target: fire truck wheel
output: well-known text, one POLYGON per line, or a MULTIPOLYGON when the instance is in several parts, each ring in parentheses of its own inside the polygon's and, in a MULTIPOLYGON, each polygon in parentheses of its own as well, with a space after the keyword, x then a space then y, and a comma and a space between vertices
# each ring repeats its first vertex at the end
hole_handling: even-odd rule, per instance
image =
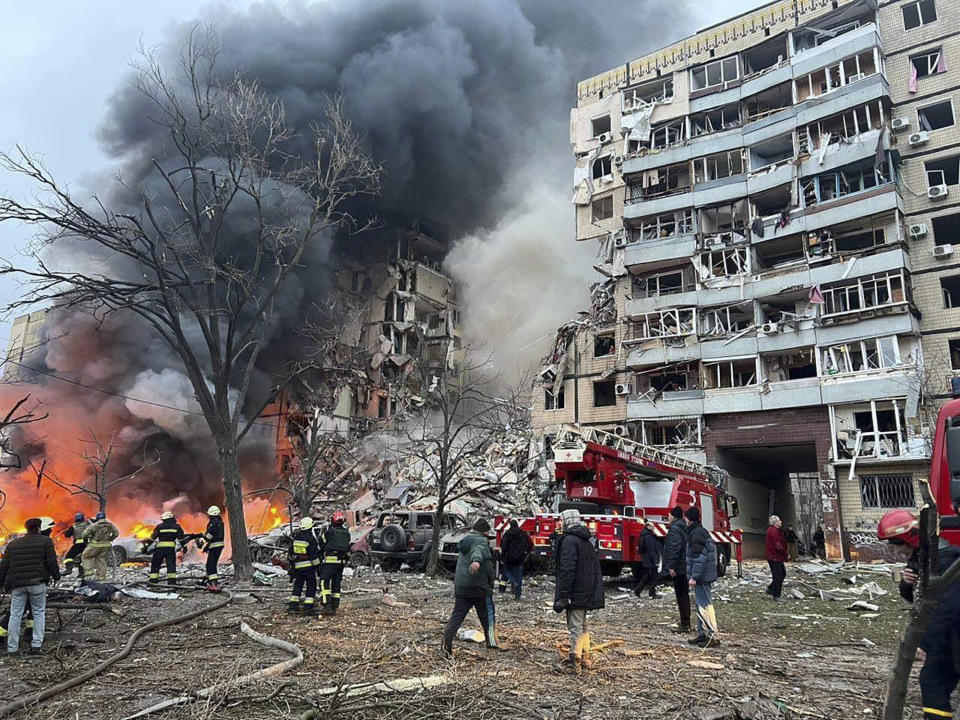
POLYGON ((623 568, 622 563, 616 562, 607 562, 601 561, 601 569, 604 576, 609 577, 619 577, 622 573, 623 568))

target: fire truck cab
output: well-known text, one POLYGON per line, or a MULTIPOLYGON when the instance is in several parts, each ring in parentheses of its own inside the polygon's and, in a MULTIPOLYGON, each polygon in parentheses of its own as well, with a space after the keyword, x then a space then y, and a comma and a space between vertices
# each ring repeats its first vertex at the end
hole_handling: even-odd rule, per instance
MULTIPOLYGON (((627 565, 637 572, 640 566, 639 540, 644 518, 658 538, 665 538, 670 521, 670 509, 679 505, 684 510, 693 505, 701 509, 702 523, 717 543, 718 573, 723 576, 732 557, 742 563, 742 532, 731 529, 730 520, 738 514, 737 499, 725 491, 726 474, 655 447, 642 445, 620 436, 590 428, 564 426, 554 444, 556 481, 563 483, 565 499, 557 509, 577 508, 594 536, 605 574, 618 576, 627 565)), ((559 514, 542 514, 520 521, 522 528, 530 534, 534 544, 534 554, 546 559, 552 555, 552 539, 562 531, 559 514)), ((497 543, 506 524, 506 518, 497 518, 497 543)))

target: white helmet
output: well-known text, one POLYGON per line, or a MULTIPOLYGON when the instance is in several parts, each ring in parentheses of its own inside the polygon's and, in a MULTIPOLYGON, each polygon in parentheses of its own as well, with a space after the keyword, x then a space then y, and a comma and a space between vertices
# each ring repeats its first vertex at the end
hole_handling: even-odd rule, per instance
POLYGON ((207 511, 207 516, 220 516, 221 512, 219 507, 214 505, 209 507, 207 511))
POLYGON ((166 511, 161 514, 161 520, 166 520, 173 519, 174 515, 172 511, 166 511))
POLYGON ((55 527, 56 523, 52 518, 48 517, 40 517, 40 532, 43 533, 51 530, 55 527))
POLYGON ((312 528, 315 523, 311 517, 307 516, 302 518, 299 523, 300 529, 304 530, 308 530, 312 528))

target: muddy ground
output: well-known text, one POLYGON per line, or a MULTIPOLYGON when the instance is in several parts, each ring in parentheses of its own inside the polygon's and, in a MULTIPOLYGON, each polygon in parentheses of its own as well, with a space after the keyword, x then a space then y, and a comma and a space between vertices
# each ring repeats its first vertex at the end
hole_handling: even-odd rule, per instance
MULTIPOLYGON (((335 619, 287 616, 283 605, 290 588, 283 576, 271 587, 226 585, 239 596, 234 604, 192 620, 143 635, 129 656, 98 677, 43 704, 12 715, 39 720, 74 718, 121 719, 157 702, 224 682, 290 658, 284 651, 260 645, 237 630, 241 618, 259 632, 300 646, 304 664, 283 675, 151 715, 158 718, 299 718, 313 708, 317 718, 553 718, 735 718, 732 708, 748 699, 760 699, 759 707, 743 707, 743 718, 879 718, 883 686, 906 611, 887 572, 874 566, 862 568, 851 585, 853 571, 807 574, 789 565, 787 591, 798 590, 807 597, 774 602, 764 594, 766 565, 746 563, 743 578, 720 579, 714 590, 722 644, 718 649, 700 650, 669 630, 677 618, 671 590, 654 599, 633 597, 628 578, 607 583, 606 608, 592 617, 593 669, 576 676, 558 674, 556 666, 567 638, 562 617, 552 611, 553 584, 548 575, 530 577, 522 601, 498 595, 499 651, 458 640, 453 661, 441 657, 438 638, 451 606, 451 581, 409 573, 383 573, 368 568, 346 581, 345 605, 335 619), (878 611, 847 611, 852 600, 821 600, 815 590, 858 587, 871 580, 888 593, 872 600, 878 611), (427 677, 440 684, 416 692, 350 691, 357 684, 427 677)), ((49 632, 42 657, 19 656, 0 660, 0 704, 76 676, 121 649, 134 629, 162 617, 180 617, 222 597, 190 589, 177 600, 124 599, 110 604, 120 615, 98 609, 50 611, 49 632)), ((143 570, 123 568, 118 581, 135 581, 143 570)), ((918 705, 913 677, 911 704, 918 705)), ((479 628, 473 616, 463 627, 479 628)), ((906 717, 922 717, 915 708, 906 717)))

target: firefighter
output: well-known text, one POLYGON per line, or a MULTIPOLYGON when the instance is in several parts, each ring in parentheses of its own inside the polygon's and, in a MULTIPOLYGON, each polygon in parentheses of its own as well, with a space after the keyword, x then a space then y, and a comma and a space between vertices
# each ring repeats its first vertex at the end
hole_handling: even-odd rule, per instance
POLYGON ((218 562, 224 548, 224 525, 220 516, 221 512, 219 506, 212 506, 207 509, 208 524, 202 538, 204 542, 203 550, 207 554, 205 574, 205 581, 207 585, 207 590, 215 591, 219 589, 218 582, 220 578, 218 571, 218 562))
POLYGON ((330 526, 323 532, 320 538, 323 562, 320 568, 320 587, 322 608, 321 615, 335 615, 340 603, 343 571, 349 556, 351 540, 349 531, 345 526, 346 515, 341 511, 337 511, 332 514, 330 526))
POLYGON ((111 552, 112 542, 119 536, 119 532, 115 525, 107 520, 104 512, 98 512, 94 519, 94 522, 85 529, 82 536, 85 546, 81 558, 85 575, 95 571, 97 580, 102 581, 106 579, 107 569, 107 559, 111 552))
MULTIPOLYGON (((947 588, 932 612, 916 656, 924 662, 919 677, 924 718, 953 718, 950 702, 951 694, 960 679, 960 669, 955 658, 958 651, 958 632, 960 628, 960 583, 955 583, 947 588)), ((920 538, 918 521, 908 510, 898 509, 887 512, 880 520, 877 533, 879 538, 898 548, 903 556, 909 555, 899 588, 901 596, 909 602, 913 601, 919 568, 918 561, 920 538)), ((937 574, 942 574, 960 555, 960 549, 951 545, 941 538, 938 545, 938 561, 937 574)))
POLYGON ((182 528, 176 521, 173 512, 167 511, 161 514, 161 521, 155 528, 150 539, 156 541, 152 556, 149 578, 149 584, 158 584, 160 577, 159 569, 165 562, 167 568, 166 581, 176 585, 178 577, 176 566, 176 560, 177 542, 183 540, 184 532, 182 528))
POLYGON ((292 547, 290 553, 290 566, 289 574, 293 582, 293 587, 288 602, 287 611, 291 613, 297 612, 301 606, 300 594, 305 590, 305 597, 302 603, 302 609, 305 614, 312 615, 316 614, 315 601, 317 586, 316 575, 320 562, 320 556, 316 536, 312 530, 314 525, 313 518, 305 517, 300 520, 299 530, 292 535, 292 547))
POLYGON ((74 517, 74 523, 64 533, 65 537, 73 538, 73 543, 69 549, 64 559, 65 570, 64 575, 70 575, 76 565, 78 576, 81 580, 85 577, 82 563, 79 560, 82 553, 85 548, 85 542, 83 538, 83 533, 89 525, 82 512, 77 512, 74 517))

